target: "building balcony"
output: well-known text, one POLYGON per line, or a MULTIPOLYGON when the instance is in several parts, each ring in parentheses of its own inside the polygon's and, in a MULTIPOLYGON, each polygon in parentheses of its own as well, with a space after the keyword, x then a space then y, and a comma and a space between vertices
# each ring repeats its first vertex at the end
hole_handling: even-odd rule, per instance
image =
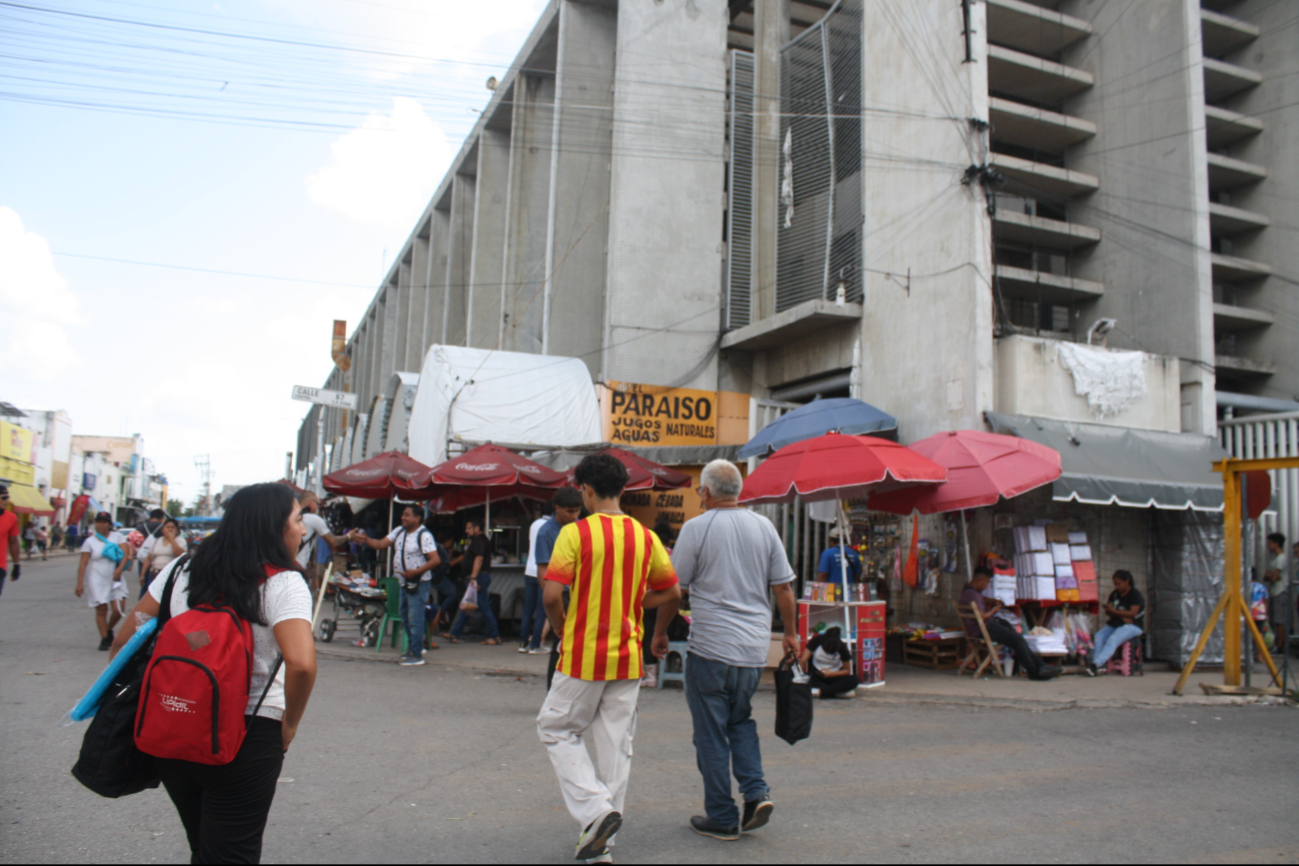
POLYGON ((1009 188, 1026 191, 1031 199, 1044 196, 1064 199, 1092 192, 1099 188, 1099 181, 1096 176, 1002 154, 991 154, 991 161, 1006 179, 1009 188))
POLYGON ((1204 57, 1219 57, 1240 48, 1258 38, 1260 31, 1258 27, 1245 21, 1206 9, 1200 9, 1203 52, 1204 57))
POLYGON ((1214 192, 1234 189, 1239 187, 1258 182, 1266 178, 1268 174, 1265 166, 1210 152, 1207 156, 1210 191, 1214 192))
POLYGON ((1073 223, 999 209, 993 221, 995 239, 1053 250, 1072 250, 1098 243, 1102 235, 1098 229, 1073 223))
POLYGON ((1097 129, 1096 124, 1082 119, 1025 105, 1001 98, 992 97, 989 104, 992 140, 1055 154, 1063 153, 1069 146, 1095 136, 1097 129))
POLYGON ((1226 374, 1235 378, 1262 378, 1270 376, 1276 373, 1277 369, 1275 365, 1238 356, 1224 355, 1215 355, 1215 368, 1219 374, 1226 374))
POLYGON ((1069 46, 1091 35, 1094 30, 1089 22, 1020 0, 988 0, 986 7, 988 38, 990 42, 1017 50, 1041 56, 1055 55, 1069 46))
POLYGON ((1268 277, 1275 273, 1275 269, 1269 265, 1243 258, 1216 253, 1211 253, 1212 273, 1212 279, 1216 282, 1233 283, 1261 279, 1268 277))
POLYGON ((1205 107, 1206 117, 1206 131, 1207 143, 1210 148, 1224 147, 1261 133, 1264 127, 1263 121, 1220 107, 1209 105, 1205 107))
POLYGON ((833 325, 860 322, 864 307, 858 303, 847 303, 841 306, 830 300, 814 299, 802 303, 746 326, 726 333, 722 340, 721 348, 743 351, 758 351, 785 344, 833 325))
POLYGON ((1276 316, 1270 312, 1214 302, 1213 309, 1215 331, 1234 332, 1256 329, 1269 326, 1275 322, 1276 316))
POLYGON ((1257 86, 1262 82, 1263 76, 1258 72, 1227 62, 1206 57, 1203 61, 1204 73, 1205 99, 1207 103, 1215 103, 1257 86))
POLYGON ((1210 226, 1212 235, 1216 237, 1229 237, 1252 231, 1264 229, 1270 225, 1270 219, 1264 215, 1232 206, 1211 202, 1209 206, 1210 214, 1210 226))
POLYGON ((1059 104, 1066 99, 1094 86, 1094 76, 1087 72, 1007 48, 990 44, 988 48, 988 90, 1038 104, 1059 104))
POLYGON ((1103 284, 1056 274, 1002 265, 997 265, 994 270, 1001 293, 1008 297, 1015 297, 1061 305, 1067 305, 1078 301, 1099 299, 1104 293, 1103 284))

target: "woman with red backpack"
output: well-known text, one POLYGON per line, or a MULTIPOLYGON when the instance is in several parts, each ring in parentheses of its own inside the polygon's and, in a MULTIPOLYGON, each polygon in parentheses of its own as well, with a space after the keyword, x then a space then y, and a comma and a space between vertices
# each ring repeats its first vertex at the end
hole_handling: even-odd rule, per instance
MULTIPOLYGON (((244 488, 229 499, 220 526, 192 556, 175 560, 156 577, 134 611, 157 617, 164 598, 169 598, 170 616, 162 627, 145 678, 134 737, 139 749, 156 757, 159 775, 184 824, 194 863, 259 863, 263 835, 285 755, 296 734, 315 682, 316 664, 311 624, 313 600, 294 556, 305 533, 300 508, 288 486, 269 482, 244 488)), ((137 618, 131 615, 116 637, 115 653, 134 633, 137 618)))

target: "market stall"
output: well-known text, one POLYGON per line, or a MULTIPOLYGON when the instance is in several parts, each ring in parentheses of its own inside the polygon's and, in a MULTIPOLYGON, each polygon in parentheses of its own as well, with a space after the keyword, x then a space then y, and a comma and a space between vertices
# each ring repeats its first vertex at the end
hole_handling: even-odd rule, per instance
POLYGON ((862 596, 863 584, 850 584, 844 538, 848 533, 848 517, 840 502, 852 499, 866 499, 875 494, 902 490, 913 487, 941 485, 948 477, 945 468, 900 444, 875 437, 831 433, 782 447, 747 477, 739 501, 744 505, 796 502, 829 503, 830 512, 840 529, 839 570, 826 582, 806 584, 799 603, 799 631, 804 640, 819 625, 841 625, 841 634, 852 652, 857 674, 863 685, 883 685, 884 677, 885 603, 862 596))
MULTIPOLYGON (((375 500, 388 499, 388 515, 387 526, 389 530, 395 525, 394 516, 396 502, 400 499, 411 503, 423 497, 429 467, 400 452, 389 451, 325 476, 323 480, 324 490, 331 494, 375 500)), ((388 550, 387 571, 391 571, 392 551, 388 550)))

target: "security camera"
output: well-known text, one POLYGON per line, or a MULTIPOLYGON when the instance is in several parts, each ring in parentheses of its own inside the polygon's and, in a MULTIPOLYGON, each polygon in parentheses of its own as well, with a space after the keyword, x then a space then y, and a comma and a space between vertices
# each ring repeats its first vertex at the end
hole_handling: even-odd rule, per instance
POLYGON ((1101 318, 1092 324, 1087 331, 1087 344, 1092 345, 1094 337, 1103 337, 1109 334, 1117 325, 1117 320, 1110 318, 1101 318))

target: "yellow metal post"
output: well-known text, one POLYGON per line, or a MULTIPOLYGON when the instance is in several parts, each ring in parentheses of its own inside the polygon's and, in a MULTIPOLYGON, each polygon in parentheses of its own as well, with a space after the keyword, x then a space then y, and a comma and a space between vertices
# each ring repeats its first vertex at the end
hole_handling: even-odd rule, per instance
MULTIPOLYGON (((1287 469, 1299 469, 1299 456, 1248 460, 1228 459, 1215 464, 1214 470, 1223 474, 1224 492, 1224 522, 1225 540, 1224 585, 1223 592, 1178 680, 1172 693, 1180 695, 1215 627, 1220 613, 1224 617, 1224 685, 1240 687, 1242 664, 1241 618, 1247 611, 1241 587, 1241 528, 1244 504, 1241 497, 1241 473, 1287 469)), ((1258 630, 1250 619, 1246 617, 1251 635, 1275 682, 1279 682, 1279 674, 1258 630)))
POLYGON ((1225 534, 1224 593, 1226 600, 1223 614, 1224 634, 1224 684, 1234 686, 1241 685, 1241 641, 1240 600, 1241 527, 1242 505, 1239 473, 1232 469, 1229 460, 1223 468, 1225 505, 1223 514, 1225 534))

